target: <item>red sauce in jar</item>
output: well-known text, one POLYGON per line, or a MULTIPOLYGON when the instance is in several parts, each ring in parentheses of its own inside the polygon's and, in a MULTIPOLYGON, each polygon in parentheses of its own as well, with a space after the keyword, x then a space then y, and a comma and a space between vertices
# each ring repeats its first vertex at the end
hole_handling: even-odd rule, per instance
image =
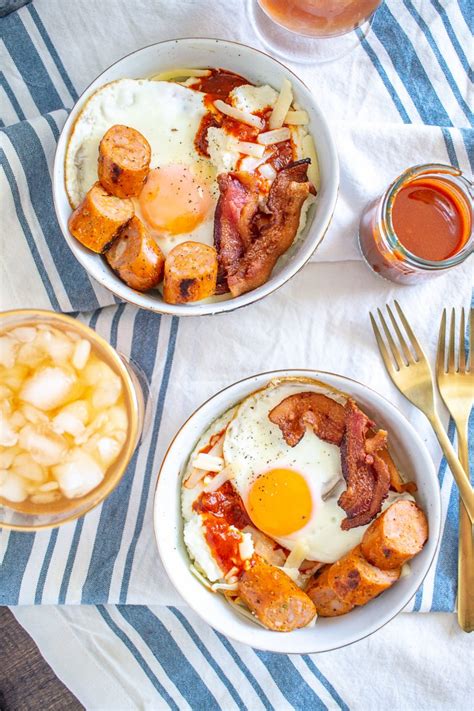
POLYGON ((456 254, 466 242, 470 227, 467 222, 464 212, 452 192, 440 181, 433 179, 423 179, 413 181, 400 189, 395 198, 392 209, 392 225, 399 241, 409 252, 423 259, 434 261, 442 261, 456 254))

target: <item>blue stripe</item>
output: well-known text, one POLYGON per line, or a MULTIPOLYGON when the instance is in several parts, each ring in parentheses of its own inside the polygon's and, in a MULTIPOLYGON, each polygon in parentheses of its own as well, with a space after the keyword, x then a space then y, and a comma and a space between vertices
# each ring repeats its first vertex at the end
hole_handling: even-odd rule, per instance
POLYGON ((53 44, 32 2, 27 8, 49 52, 71 96, 74 101, 78 100, 78 95, 53 44))
POLYGON ((180 622, 194 642, 197 647, 205 658, 216 674, 224 684, 237 705, 242 711, 246 711, 246 707, 237 691, 228 678, 223 672, 221 668, 215 661, 192 627, 180 611, 174 607, 169 607, 169 609, 180 622))
POLYGON ((5 76, 3 72, 0 72, 0 85, 4 90, 11 104, 17 115, 18 120, 25 120, 25 115, 5 76))
POLYGON ((11 141, 19 157, 28 182, 29 194, 32 205, 60 277, 73 309, 78 310, 95 310, 99 304, 87 273, 75 258, 61 232, 56 219, 52 199, 52 186, 46 158, 41 142, 29 122, 22 122, 5 130, 11 141), (40 181, 37 176, 42 176, 40 181))
MULTIPOLYGON (((470 81, 474 81, 474 73, 458 39, 453 29, 446 12, 439 0, 431 0, 431 3, 440 16, 447 33, 464 69, 469 77, 470 81)), ((473 9, 471 6, 471 20, 473 13, 473 9)))
POLYGON ((34 238, 28 224, 21 204, 21 200, 18 187, 15 178, 5 154, 0 148, 0 164, 4 169, 11 190, 15 205, 16 213, 39 273, 53 309, 60 311, 60 306, 56 296, 44 264, 40 255, 34 238))
POLYGON ((104 606, 96 606, 97 610, 107 625, 129 650, 154 687, 171 708, 179 711, 179 708, 159 681, 139 651, 129 638, 118 626, 113 620, 104 606))
POLYGON ((447 65, 427 24, 415 8, 410 0, 403 0, 405 6, 416 22, 424 34, 430 47, 435 55, 449 85, 462 110, 471 124, 473 124, 474 115, 462 96, 452 74, 447 65))
POLYGON ((474 130, 466 128, 461 128, 457 130, 459 130, 463 138, 464 143, 472 171, 474 172, 474 130))
POLYGON ((328 708, 306 682, 287 655, 265 652, 254 650, 259 659, 264 663, 272 678, 288 701, 297 711, 321 710, 328 708))
POLYGON ((56 142, 59 140, 60 131, 59 130, 56 123, 50 114, 47 114, 42 117, 47 121, 47 122, 50 127, 56 142))
POLYGON ((151 481, 153 473, 153 466, 155 455, 155 448, 154 444, 157 440, 170 376, 176 341, 178 326, 179 321, 177 317, 172 317, 169 342, 163 377, 158 398, 155 421, 151 441, 153 444, 150 448, 147 460, 140 502, 134 533, 129 548, 126 559, 120 595, 120 602, 126 603, 134 557, 136 548, 143 526, 151 481))
POLYGON ((84 517, 81 517, 76 523, 75 528, 62 579, 58 597, 58 604, 65 604, 67 593, 70 580, 75 560, 84 522, 84 517))
POLYGON ((363 32, 358 28, 356 32, 360 40, 362 46, 366 52, 379 75, 404 123, 407 124, 411 123, 409 116, 398 94, 390 80, 376 53, 368 42, 363 32))
POLYGON ((451 134, 450 130, 446 128, 441 128, 442 133, 443 137, 446 147, 450 164, 455 167, 459 167, 457 156, 455 151, 454 144, 451 134))
MULTIPOLYGON (((98 527, 91 555, 88 573, 82 592, 82 603, 93 603, 99 601, 107 601, 116 558, 120 550, 139 453, 138 447, 133 456, 125 474, 117 487, 103 504, 98 527), (110 530, 114 530, 114 536, 110 535, 110 530)), ((151 383, 155 362, 161 321, 161 317, 139 309, 135 315, 132 339, 131 359, 137 363, 143 371, 147 380, 151 383)), ((150 440, 150 447, 153 451, 157 441, 150 440)))
POLYGON ((402 29, 390 11, 386 3, 383 3, 375 15, 372 26, 373 31, 383 45, 391 60, 397 73, 404 84, 424 123, 429 125, 452 126, 452 122, 432 86, 428 76, 421 63, 407 35, 402 29))
POLYGON ((16 605, 18 602, 24 571, 29 560, 36 534, 11 531, 8 542, 7 548, 0 570, 0 579, 3 583, 0 587, 0 605, 16 605))
POLYGON ((273 707, 254 675, 250 672, 249 668, 245 665, 227 638, 215 630, 212 630, 229 653, 238 667, 247 679, 267 710, 268 711, 273 711, 273 707))
POLYGON ((305 654, 301 656, 303 660, 314 675, 325 688, 339 706, 342 711, 349 711, 349 707, 343 700, 335 689, 326 677, 322 673, 317 666, 313 661, 309 655, 305 654))
POLYGON ((472 33, 473 31, 474 13, 472 0, 458 0, 458 5, 468 27, 472 33))
MULTIPOLYGON (((42 599, 44 587, 51 560, 55 547, 58 535, 58 527, 50 533, 50 538, 46 552, 43 561, 37 585, 35 596, 34 604, 42 604, 42 599)), ((42 535, 47 535, 47 533, 43 531, 42 535)))
POLYGON ((206 685, 177 644, 170 633, 165 627, 157 616, 144 606, 135 606, 121 605, 116 607, 125 620, 136 630, 158 660, 167 675, 190 705, 192 709, 200 709, 207 711, 220 711, 220 707, 211 691, 206 685))
POLYGON ((0 36, 2 37, 6 47, 24 81, 28 88, 40 114, 44 114, 63 107, 62 101, 32 41, 17 12, 15 12, 2 19, 0 36))

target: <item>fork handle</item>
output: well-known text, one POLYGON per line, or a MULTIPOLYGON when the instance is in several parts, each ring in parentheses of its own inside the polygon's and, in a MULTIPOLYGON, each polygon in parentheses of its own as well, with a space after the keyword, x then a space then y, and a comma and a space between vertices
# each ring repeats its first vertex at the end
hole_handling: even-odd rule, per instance
POLYGON ((435 412, 430 418, 431 423, 447 461, 454 478, 458 487, 460 495, 471 523, 474 524, 474 493, 468 476, 461 465, 441 422, 438 415, 435 412))
MULTIPOLYGON (((458 571, 458 588, 457 603, 459 624, 464 631, 471 633, 474 629, 474 546, 473 528, 465 507, 460 501, 458 571)), ((458 449, 460 462, 468 473, 469 465, 467 429, 467 425, 463 428, 458 428, 458 449)))

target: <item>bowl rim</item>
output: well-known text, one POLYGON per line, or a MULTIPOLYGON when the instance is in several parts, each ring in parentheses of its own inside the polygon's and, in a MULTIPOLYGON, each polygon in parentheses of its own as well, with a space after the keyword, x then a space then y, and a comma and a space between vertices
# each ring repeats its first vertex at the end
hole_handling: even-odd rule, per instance
MULTIPOLYGON (((193 411, 179 428, 171 440, 164 455, 158 472, 153 500, 153 527, 155 539, 161 561, 170 581, 178 594, 201 619, 222 634, 258 650, 284 654, 323 653, 347 647, 370 636, 384 627, 400 614, 406 606, 415 596, 425 580, 437 555, 441 541, 442 521, 441 490, 432 458, 425 444, 416 430, 406 417, 401 409, 371 387, 353 378, 330 371, 307 368, 295 368, 260 372, 240 379, 224 387, 209 397, 193 411), (368 391, 374 400, 381 399, 388 409, 392 409, 403 422, 420 449, 424 451, 431 465, 428 469, 428 477, 433 479, 435 494, 435 507, 432 515, 436 528, 432 529, 433 521, 429 520, 429 539, 435 539, 430 558, 426 563, 425 568, 417 586, 404 597, 393 613, 388 613, 381 624, 372 625, 370 630, 360 636, 356 635, 343 643, 312 651, 307 646, 301 651, 286 651, 258 641, 260 629, 256 624, 251 644, 246 635, 239 636, 229 633, 224 624, 210 622, 193 603, 192 596, 183 591, 175 581, 174 571, 169 567, 167 557, 162 555, 163 546, 158 528, 162 525, 158 518, 158 498, 161 475, 176 440, 197 414, 213 400, 247 382, 258 381, 262 378, 268 378, 268 384, 274 379, 300 376, 315 379, 321 378, 323 385, 325 375, 343 382, 352 383, 368 391)), ((279 635, 274 639, 282 639, 283 645, 285 635, 279 635)), ((215 414, 214 419, 220 415, 221 411, 215 414)), ((256 390, 260 389, 260 385, 256 385, 256 390)), ((181 555, 176 550, 175 555, 181 555)))
POLYGON ((108 66, 88 84, 74 104, 59 135, 54 154, 52 190, 54 208, 59 227, 66 242, 74 256, 92 279, 117 297, 127 302, 155 313, 188 317, 207 316, 231 312, 259 301, 283 286, 298 273, 309 261, 325 237, 333 218, 339 193, 340 179, 340 169, 337 148, 331 129, 311 90, 303 80, 291 69, 274 57, 260 49, 249 45, 231 40, 208 37, 182 37, 163 40, 143 46, 126 54, 108 66), (155 303, 143 304, 142 299, 147 293, 137 292, 126 285, 129 293, 127 297, 113 285, 98 279, 90 273, 80 251, 74 247, 74 238, 70 234, 66 224, 62 224, 61 209, 59 203, 61 194, 66 192, 64 184, 65 164, 69 134, 85 97, 89 92, 92 86, 114 67, 132 56, 161 45, 187 43, 191 42, 204 43, 210 42, 239 47, 246 51, 261 55, 283 68, 307 91, 326 133, 325 142, 330 153, 333 172, 332 186, 328 198, 327 218, 318 230, 319 239, 310 238, 312 230, 312 223, 308 228, 308 232, 302 244, 309 243, 302 256, 298 260, 296 251, 294 258, 294 265, 287 276, 271 275, 267 282, 251 291, 224 301, 203 304, 198 302, 190 306, 185 304, 175 305, 157 299, 155 303))
MULTIPOLYGON (((57 528, 65 524, 84 516, 99 505, 114 491, 121 481, 126 471, 138 443, 140 426, 139 415, 139 403, 137 393, 131 376, 119 352, 107 341, 89 326, 67 314, 43 309, 26 308, 4 311, 0 313, 0 325, 4 318, 23 317, 27 319, 39 316, 46 321, 60 320, 72 330, 77 331, 90 341, 99 345, 107 352, 120 374, 125 390, 125 397, 129 405, 129 427, 126 440, 121 455, 122 464, 118 474, 107 483, 107 478, 104 479, 104 487, 100 489, 100 496, 93 496, 95 489, 90 492, 90 501, 85 508, 71 514, 60 521, 52 523, 21 525, 0 522, 0 529, 19 531, 25 533, 57 528)), ((80 502, 82 496, 76 500, 80 502)))

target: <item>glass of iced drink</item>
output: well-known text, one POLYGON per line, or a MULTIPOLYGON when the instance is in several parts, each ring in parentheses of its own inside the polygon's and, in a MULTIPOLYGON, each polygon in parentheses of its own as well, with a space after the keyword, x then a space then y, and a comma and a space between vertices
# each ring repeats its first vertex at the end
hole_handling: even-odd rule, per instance
POLYGON ((248 10, 251 24, 262 42, 274 54, 293 61, 308 63, 323 63, 340 58, 360 44, 361 39, 367 34, 374 13, 383 0, 248 0, 248 10))
POLYGON ((57 526, 82 516, 105 499, 116 487, 124 474, 141 435, 144 416, 144 399, 142 385, 134 369, 114 348, 90 328, 72 317, 42 310, 20 310, 0 313, 0 527, 28 531, 57 526))

